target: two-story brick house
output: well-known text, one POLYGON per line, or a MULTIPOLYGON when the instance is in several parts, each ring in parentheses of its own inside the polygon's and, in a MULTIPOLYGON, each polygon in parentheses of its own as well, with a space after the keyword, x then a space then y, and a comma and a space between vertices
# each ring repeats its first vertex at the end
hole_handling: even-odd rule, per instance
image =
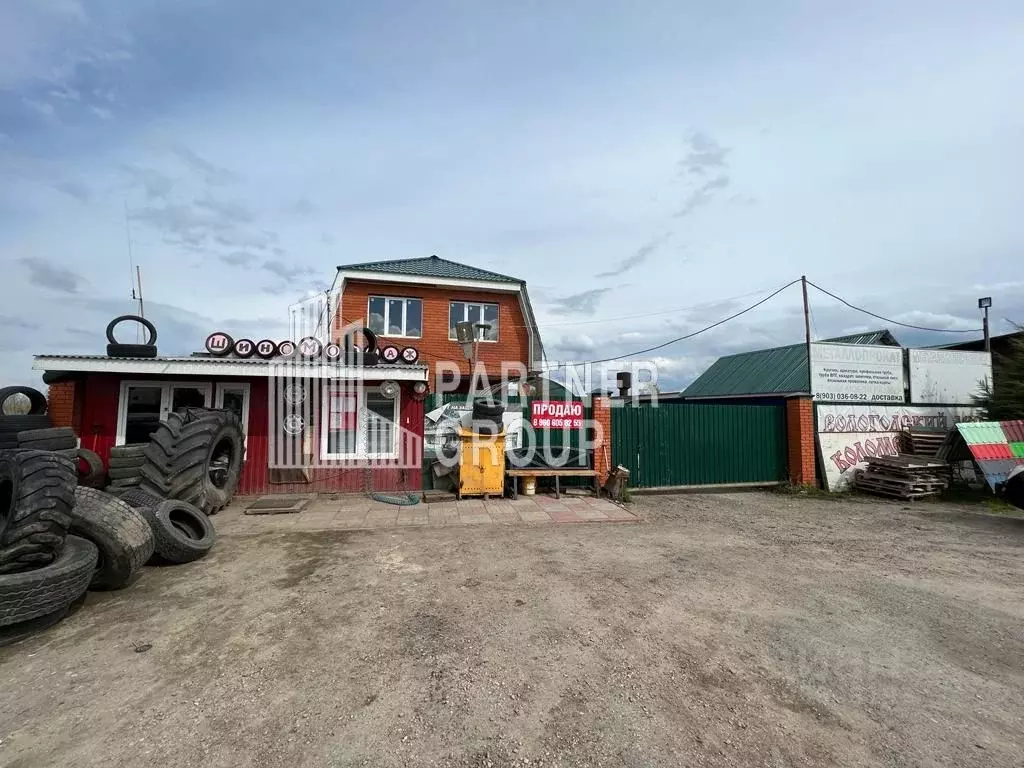
MULTIPOLYGON (((379 346, 411 347, 419 351, 419 360, 367 365, 329 357, 326 345, 307 354, 300 342, 315 329, 292 327, 293 338, 280 341, 232 338, 232 329, 212 329, 204 352, 181 356, 158 356, 156 347, 137 357, 102 355, 38 355, 33 364, 50 386, 50 414, 53 425, 73 427, 84 447, 108 462, 111 447, 145 443, 162 418, 186 404, 235 410, 245 433, 245 461, 239 481, 239 493, 420 489, 425 399, 434 383, 433 368, 445 360, 469 373, 460 345, 454 340, 454 322, 466 320, 489 323, 490 329, 478 346, 490 378, 497 383, 503 362, 520 363, 524 369, 535 370, 543 352, 524 281, 435 257, 339 266, 335 307, 334 338, 341 343, 341 329, 350 322, 379 332, 379 346)), ((97 328, 97 347, 102 346, 103 333, 97 328)))
POLYGON ((435 378, 446 363, 463 374, 457 391, 467 391, 469 365, 456 338, 456 322, 484 323, 490 326, 481 336, 477 349, 489 380, 493 383, 501 381, 501 364, 516 363, 529 373, 540 370, 543 349, 525 281, 434 256, 423 258, 359 263, 339 266, 339 301, 334 325, 337 338, 341 329, 352 324, 365 325, 377 334, 380 346, 413 343, 420 352, 419 362, 428 366, 435 378))

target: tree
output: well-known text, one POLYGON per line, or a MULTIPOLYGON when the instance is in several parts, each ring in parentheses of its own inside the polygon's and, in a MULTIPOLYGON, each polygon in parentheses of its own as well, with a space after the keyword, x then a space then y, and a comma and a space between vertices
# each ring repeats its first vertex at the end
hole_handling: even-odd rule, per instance
MULTIPOLYGON (((991 421, 1000 421, 1024 419, 1024 339, 1015 336, 1009 340, 1009 350, 1007 354, 993 354, 993 382, 983 382, 980 393, 974 399, 977 406, 982 409, 984 418, 991 421)), ((1017 329, 1024 332, 1024 327, 1017 325, 1017 329)))

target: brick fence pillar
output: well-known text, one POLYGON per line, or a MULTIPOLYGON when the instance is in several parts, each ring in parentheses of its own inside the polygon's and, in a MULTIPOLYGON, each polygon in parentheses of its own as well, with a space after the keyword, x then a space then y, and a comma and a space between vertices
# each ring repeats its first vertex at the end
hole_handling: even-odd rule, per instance
POLYGON ((817 485, 815 453, 816 437, 814 426, 814 407, 811 398, 805 397, 787 399, 787 414, 788 472, 790 482, 795 485, 817 485))
POLYGON ((611 398, 595 396, 592 401, 591 417, 596 424, 595 430, 594 461, 594 469, 598 474, 599 483, 603 484, 612 466, 611 457, 611 398))
POLYGON ((76 409, 77 382, 72 380, 59 382, 49 385, 47 401, 49 417, 54 427, 72 427, 78 434, 80 427, 79 423, 80 419, 76 409))

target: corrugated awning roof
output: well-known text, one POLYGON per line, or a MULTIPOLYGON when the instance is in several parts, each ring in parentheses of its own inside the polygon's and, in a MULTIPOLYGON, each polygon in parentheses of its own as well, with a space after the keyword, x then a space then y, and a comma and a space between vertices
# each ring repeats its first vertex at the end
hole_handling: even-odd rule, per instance
POLYGON ((374 366, 347 366, 319 361, 299 361, 205 357, 114 358, 103 355, 36 355, 33 364, 33 370, 84 373, 97 373, 174 376, 179 375, 211 376, 264 377, 291 375, 301 377, 355 380, 375 380, 390 379, 402 381, 427 381, 429 368, 424 365, 408 365, 382 364, 374 366))
POLYGON ((434 256, 429 257, 379 261, 340 265, 338 269, 344 271, 368 271, 386 274, 395 274, 454 279, 461 279, 521 283, 520 279, 434 256))
MULTIPOLYGON (((805 343, 736 354, 720 358, 683 391, 683 396, 687 398, 732 397, 744 395, 771 395, 807 393, 809 384, 807 349, 805 343)), ((822 341, 847 344, 900 346, 894 336, 886 329, 827 339, 822 341)))

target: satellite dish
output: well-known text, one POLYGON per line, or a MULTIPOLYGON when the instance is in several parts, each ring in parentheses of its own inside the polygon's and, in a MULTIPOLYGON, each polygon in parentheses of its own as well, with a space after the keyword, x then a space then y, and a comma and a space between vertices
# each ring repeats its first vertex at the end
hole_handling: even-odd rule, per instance
POLYGON ((383 381, 379 388, 380 394, 384 397, 390 399, 394 399, 399 395, 400 388, 397 382, 393 381, 383 381))

